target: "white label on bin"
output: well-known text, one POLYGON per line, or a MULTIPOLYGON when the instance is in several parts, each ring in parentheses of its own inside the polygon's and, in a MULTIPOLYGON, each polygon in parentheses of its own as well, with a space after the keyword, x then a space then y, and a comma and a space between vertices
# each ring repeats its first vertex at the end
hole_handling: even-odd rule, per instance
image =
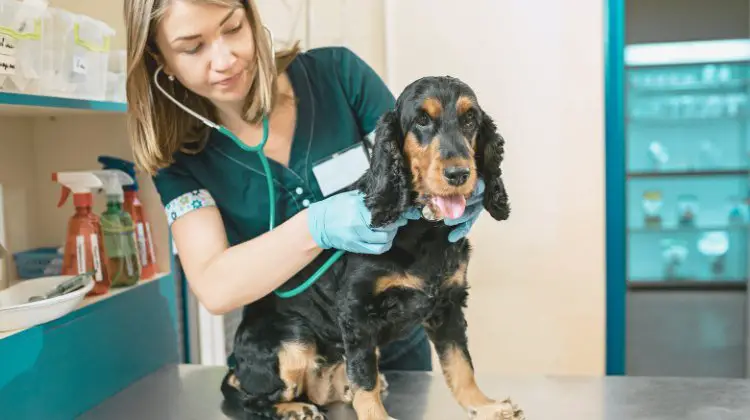
POLYGON ((0 75, 14 75, 16 72, 16 58, 13 56, 4 55, 0 54, 0 75))
POLYGON ((93 258, 95 273, 95 279, 98 283, 103 280, 101 263, 100 256, 99 246, 98 242, 98 238, 96 234, 91 234, 90 239, 92 248, 93 258))
POLYGON ((73 72, 79 74, 83 74, 83 75, 87 74, 87 65, 86 58, 83 56, 78 56, 78 55, 73 57, 73 72))
POLYGON ((0 34, 0 54, 10 56, 15 55, 16 51, 16 40, 8 35, 0 34))

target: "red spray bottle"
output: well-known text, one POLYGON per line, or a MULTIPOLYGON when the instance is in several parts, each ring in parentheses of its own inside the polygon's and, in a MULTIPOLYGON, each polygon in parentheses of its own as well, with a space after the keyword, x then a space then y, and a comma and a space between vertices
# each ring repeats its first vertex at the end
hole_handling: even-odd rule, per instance
POLYGON ((136 180, 135 167, 134 163, 117 157, 102 155, 98 157, 98 161, 103 165, 103 169, 115 169, 120 170, 129 175, 135 181, 131 184, 127 185, 123 185, 124 195, 123 209, 129 214, 133 221, 135 240, 138 250, 139 259, 141 266, 140 279, 150 279, 156 274, 157 270, 155 250, 151 232, 151 226, 145 215, 143 207, 138 195, 138 185, 136 180))
POLYGON ((103 187, 102 181, 93 174, 86 172, 57 172, 52 174, 52 180, 63 185, 62 192, 58 207, 63 206, 72 191, 75 214, 69 219, 65 241, 62 274, 67 275, 76 275, 94 271, 94 286, 87 296, 104 294, 110 289, 111 281, 105 261, 107 261, 106 255, 103 245, 103 239, 100 220, 98 216, 92 211, 93 195, 92 191, 103 187))

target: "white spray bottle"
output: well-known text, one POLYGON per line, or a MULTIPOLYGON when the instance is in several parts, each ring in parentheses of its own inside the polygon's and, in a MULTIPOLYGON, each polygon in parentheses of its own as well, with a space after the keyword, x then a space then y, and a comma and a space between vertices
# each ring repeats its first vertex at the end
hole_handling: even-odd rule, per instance
POLYGON ((112 287, 120 287, 131 286, 137 283, 140 278, 140 268, 133 221, 130 215, 123 210, 124 193, 123 186, 134 184, 134 179, 125 172, 114 169, 92 171, 102 182, 107 201, 106 209, 101 215, 101 222, 105 248, 108 258, 108 266, 112 281, 112 287))
POLYGON ((76 275, 94 271, 94 286, 88 295, 98 295, 106 293, 110 289, 111 281, 108 268, 105 263, 106 259, 106 252, 101 246, 103 239, 100 218, 92 212, 93 198, 93 192, 103 186, 101 180, 91 172, 54 172, 51 179, 63 185, 58 207, 63 206, 72 191, 75 214, 69 219, 65 242, 62 275, 76 275))

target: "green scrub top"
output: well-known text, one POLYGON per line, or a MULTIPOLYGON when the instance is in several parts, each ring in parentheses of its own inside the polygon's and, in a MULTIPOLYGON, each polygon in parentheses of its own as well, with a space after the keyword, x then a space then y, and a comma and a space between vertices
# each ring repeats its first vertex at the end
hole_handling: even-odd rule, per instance
MULTIPOLYGON (((360 58, 346 47, 323 47, 300 53, 292 62, 287 70, 297 101, 297 119, 288 167, 269 159, 274 180, 276 197, 276 227, 311 204, 324 198, 313 171, 313 166, 334 154, 356 146, 370 133, 374 131, 378 117, 395 106, 395 98, 379 76, 360 58)), ((169 224, 189 211, 210 205, 219 208, 230 245, 236 245, 266 232, 269 224, 268 216, 269 208, 267 182, 257 153, 241 150, 234 141, 213 129, 205 148, 196 155, 177 152, 172 165, 159 171, 153 179, 167 213, 169 224)), ((398 353, 405 352, 407 346, 420 341, 416 333, 394 349, 398 353)))

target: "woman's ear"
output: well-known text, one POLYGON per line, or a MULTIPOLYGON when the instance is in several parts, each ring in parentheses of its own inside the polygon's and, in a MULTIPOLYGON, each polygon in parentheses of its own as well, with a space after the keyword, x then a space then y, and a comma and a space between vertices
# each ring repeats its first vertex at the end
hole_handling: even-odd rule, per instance
POLYGON ((509 217, 510 209, 507 193, 503 182, 501 166, 504 156, 504 139, 497 131, 495 123, 489 115, 484 114, 477 137, 477 166, 485 183, 485 189, 483 203, 485 208, 495 220, 505 220, 509 217))
POLYGON ((370 167, 358 182, 357 187, 365 195, 365 204, 372 214, 371 227, 381 227, 396 222, 408 208, 410 203, 411 179, 407 172, 404 157, 402 151, 403 137, 396 111, 388 111, 379 118, 376 128, 370 167))

